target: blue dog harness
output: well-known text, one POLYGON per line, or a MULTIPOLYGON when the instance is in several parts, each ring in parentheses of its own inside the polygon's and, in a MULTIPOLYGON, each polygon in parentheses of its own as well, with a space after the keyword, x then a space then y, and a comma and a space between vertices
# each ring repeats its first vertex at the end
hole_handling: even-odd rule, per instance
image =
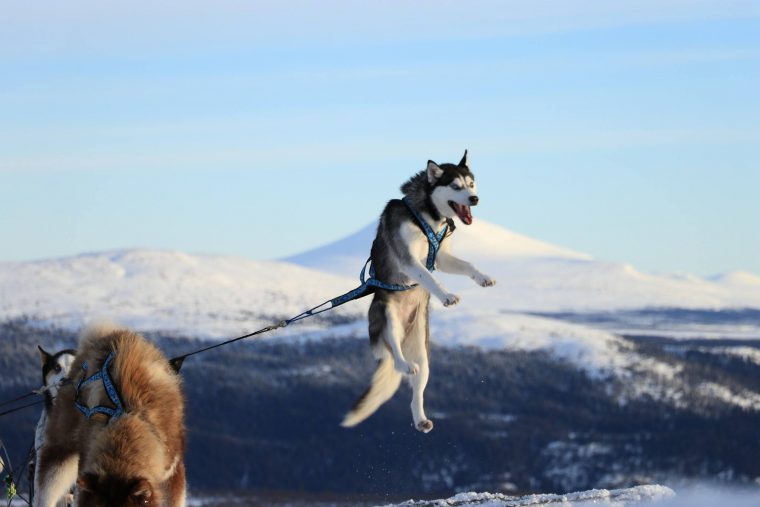
POLYGON ((414 207, 406 196, 402 200, 418 222, 418 224, 423 230, 428 240, 428 253, 426 265, 427 269, 431 272, 435 270, 435 261, 442 242, 445 238, 449 228, 448 221, 438 233, 435 233, 426 220, 424 220, 415 207, 414 207))
MULTIPOLYGON (((370 288, 378 288, 391 291, 405 291, 417 286, 417 284, 406 285, 402 284, 392 284, 381 281, 375 278, 375 273, 374 266, 371 265, 371 256, 366 262, 360 273, 360 279, 361 285, 355 289, 345 294, 331 300, 331 308, 341 305, 349 301, 363 297, 371 293, 370 288), (368 264, 369 266, 369 278, 365 279, 368 264)), ((426 262, 426 268, 431 272, 435 270, 435 261, 443 240, 445 239, 449 229, 449 225, 447 222, 437 234, 413 205, 406 196, 402 200, 412 214, 428 240, 428 254, 426 262)))
MULTIPOLYGON (((100 371, 86 379, 84 375, 76 387, 75 405, 79 411, 83 413, 87 419, 98 413, 103 414, 109 417, 109 423, 123 414, 123 405, 118 393, 108 372, 109 367, 116 353, 111 352, 107 357, 100 371), (79 402, 80 391, 83 387, 97 380, 102 380, 104 388, 108 396, 115 407, 98 406, 90 408, 79 402)), ((88 367, 86 360, 81 367, 86 374, 88 367)))

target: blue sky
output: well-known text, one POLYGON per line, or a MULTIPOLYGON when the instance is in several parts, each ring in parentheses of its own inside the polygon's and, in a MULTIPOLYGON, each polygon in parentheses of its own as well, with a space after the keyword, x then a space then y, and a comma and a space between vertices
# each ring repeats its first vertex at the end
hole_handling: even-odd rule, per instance
POLYGON ((265 259, 284 256, 341 237, 371 222, 409 174, 423 168, 428 158, 455 162, 468 147, 483 201, 473 214, 527 235, 654 272, 691 272, 703 275, 740 269, 760 273, 760 3, 751 1, 603 1, 539 0, 519 2, 190 2, 17 2, 5 6, 0 33, 0 260, 23 260, 126 247, 164 248, 265 259))

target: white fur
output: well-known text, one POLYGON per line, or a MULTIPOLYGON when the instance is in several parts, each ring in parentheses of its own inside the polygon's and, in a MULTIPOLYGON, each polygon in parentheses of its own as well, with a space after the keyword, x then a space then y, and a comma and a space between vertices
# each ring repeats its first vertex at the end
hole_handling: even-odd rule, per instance
MULTIPOLYGON (((429 376, 429 367, 427 346, 426 341, 427 311, 416 313, 409 334, 403 344, 403 349, 407 358, 419 367, 417 373, 407 377, 412 389, 412 398, 411 407, 414 424, 417 429, 426 433, 432 430, 433 424, 427 417, 424 410, 424 392, 429 376)), ((416 290, 417 298, 414 293, 403 299, 405 302, 400 310, 404 319, 408 321, 411 316, 410 311, 417 311, 420 306, 424 291, 416 290)))
MULTIPOLYGON (((47 411, 44 407, 38 421, 35 433, 35 453, 39 452, 42 447, 44 443, 44 435, 47 424, 48 418, 47 411)), ((35 478, 39 470, 39 460, 36 460, 35 465, 35 478)))
POLYGON ((183 489, 180 494, 179 497, 176 498, 174 504, 170 507, 185 507, 186 503, 186 489, 183 489))
POLYGON ((425 414, 423 393, 429 377, 429 370, 426 343, 426 311, 420 312, 421 306, 428 296, 422 288, 407 291, 404 298, 389 301, 386 311, 386 333, 373 350, 379 363, 371 382, 370 390, 355 408, 345 416, 342 426, 349 427, 357 425, 373 413, 395 393, 403 376, 408 377, 413 393, 411 406, 415 428, 426 433, 432 430, 433 424, 425 414), (411 328, 402 342, 405 331, 399 322, 409 322, 413 315, 415 320, 411 323, 411 328))
POLYGON ((453 218, 458 216, 449 204, 449 200, 461 205, 470 206, 470 197, 477 196, 477 186, 472 178, 468 177, 458 177, 454 182, 458 183, 460 187, 457 191, 451 185, 447 186, 439 186, 434 189, 431 195, 431 200, 441 214, 448 218, 453 218))
POLYGON ((404 334, 404 330, 397 312, 389 306, 386 310, 386 323, 385 334, 383 338, 390 348, 394 359, 394 367, 396 371, 402 374, 409 374, 413 375, 417 373, 419 368, 416 363, 407 361, 402 350, 402 338, 404 334))
POLYGON ((160 480, 161 483, 166 482, 169 478, 173 476, 176 471, 180 461, 180 457, 181 456, 177 455, 172 462, 160 480))
POLYGON ((34 507, 55 507, 59 499, 64 497, 76 480, 79 457, 75 454, 60 463, 60 466, 48 469, 47 477, 41 477, 39 473, 35 475, 35 489, 36 495, 34 499, 34 507))
POLYGON ((57 373, 53 372, 49 373, 45 380, 45 387, 52 397, 56 397, 62 380, 67 377, 69 371, 74 360, 75 356, 71 354, 63 354, 57 358, 57 364, 61 367, 61 371, 57 373))

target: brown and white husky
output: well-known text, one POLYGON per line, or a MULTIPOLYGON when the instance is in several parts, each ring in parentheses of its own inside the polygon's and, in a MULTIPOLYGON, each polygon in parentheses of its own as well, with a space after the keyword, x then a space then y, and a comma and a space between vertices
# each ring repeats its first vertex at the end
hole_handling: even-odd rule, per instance
POLYGON ((38 454, 38 472, 35 478, 36 495, 34 505, 38 507, 51 507, 77 483, 76 505, 84 507, 161 506, 185 506, 184 447, 185 443, 184 406, 180 378, 160 351, 141 336, 130 331, 109 327, 91 328, 84 333, 70 371, 70 382, 62 386, 51 407, 43 445, 38 454), (82 383, 94 375, 96 380, 82 383))

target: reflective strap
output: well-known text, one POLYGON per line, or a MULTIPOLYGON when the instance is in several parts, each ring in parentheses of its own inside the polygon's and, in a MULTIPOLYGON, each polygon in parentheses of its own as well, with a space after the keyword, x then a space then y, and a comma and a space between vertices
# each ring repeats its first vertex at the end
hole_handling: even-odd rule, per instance
MULTIPOLYGON (((115 353, 111 352, 107 357, 100 371, 88 378, 83 377, 77 385, 75 399, 74 403, 78 410, 88 419, 97 414, 103 414, 109 417, 109 422, 123 414, 123 406, 117 391, 109 374, 108 369, 115 353), (98 406, 90 408, 79 402, 81 388, 97 380, 102 380, 105 391, 115 408, 103 406, 98 406)), ((86 373, 88 369, 86 360, 82 365, 82 369, 86 373)))
POLYGON ((371 263, 371 258, 368 258, 360 274, 360 280, 363 286, 372 286, 392 291, 402 291, 410 289, 416 286, 417 284, 408 285, 400 284, 390 284, 376 279, 374 267, 371 263), (365 270, 369 264, 369 279, 365 280, 365 270))

